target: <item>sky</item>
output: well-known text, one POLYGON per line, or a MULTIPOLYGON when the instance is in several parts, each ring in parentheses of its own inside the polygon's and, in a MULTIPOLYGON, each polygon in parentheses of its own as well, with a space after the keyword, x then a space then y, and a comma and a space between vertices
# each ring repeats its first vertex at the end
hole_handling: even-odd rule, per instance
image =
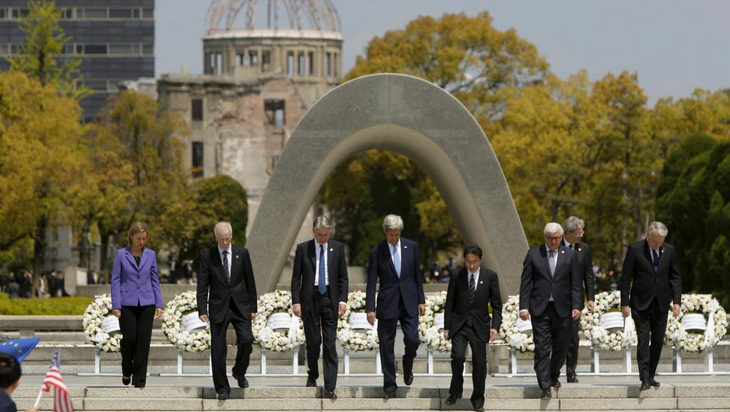
MULTIPOLYGON (((519 36, 534 44, 549 63, 553 72, 564 78, 585 68, 591 80, 598 80, 610 72, 617 74, 625 70, 639 73, 639 83, 649 98, 651 106, 661 97, 687 98, 696 87, 713 91, 730 87, 730 1, 720 0, 488 0, 331 0, 339 13, 344 38, 343 53, 343 69, 346 74, 354 65, 357 54, 363 55, 367 42, 389 30, 401 29, 420 15, 439 17, 445 13, 465 13, 471 16, 486 10, 493 16, 493 26, 500 30, 515 28, 519 36)), ((212 0, 156 0, 156 75, 181 72, 185 66, 189 73, 202 73, 202 40, 206 27, 205 17, 212 0)), ((261 14, 266 8, 266 0, 259 0, 261 14)))

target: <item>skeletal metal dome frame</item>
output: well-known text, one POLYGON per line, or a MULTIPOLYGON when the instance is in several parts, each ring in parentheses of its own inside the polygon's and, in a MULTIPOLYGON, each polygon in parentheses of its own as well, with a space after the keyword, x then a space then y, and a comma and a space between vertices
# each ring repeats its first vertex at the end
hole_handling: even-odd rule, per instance
MULTIPOLYGON (((341 26, 338 13, 330 0, 265 0, 267 29, 274 29, 314 30, 318 31, 341 32, 341 26), (288 26, 280 27, 279 22, 281 16, 286 15, 288 26)), ((207 14, 207 23, 208 33, 223 30, 229 31, 234 28, 235 20, 241 12, 245 12, 244 29, 255 29, 257 11, 259 7, 260 0, 214 0, 209 7, 207 14), (220 26, 224 21, 224 27, 220 26)))

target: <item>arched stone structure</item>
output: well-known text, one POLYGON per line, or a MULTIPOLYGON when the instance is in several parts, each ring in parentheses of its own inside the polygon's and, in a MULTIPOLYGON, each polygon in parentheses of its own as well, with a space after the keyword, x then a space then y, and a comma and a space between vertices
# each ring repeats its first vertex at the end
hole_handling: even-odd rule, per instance
MULTIPOLYGON (((320 99, 303 118, 284 148, 252 225, 247 246, 251 254, 259 293, 274 290, 299 229, 319 190, 336 166, 357 153, 372 149, 392 150, 409 157, 432 179, 443 197, 465 243, 477 243, 484 249, 486 265, 500 274, 500 285, 503 296, 517 293, 523 260, 527 249, 527 242, 510 192, 499 163, 482 129, 467 109, 449 93, 431 83, 411 76, 391 74, 377 74, 356 79, 334 89, 320 99)), ((408 227, 403 234, 408 237, 408 227)))

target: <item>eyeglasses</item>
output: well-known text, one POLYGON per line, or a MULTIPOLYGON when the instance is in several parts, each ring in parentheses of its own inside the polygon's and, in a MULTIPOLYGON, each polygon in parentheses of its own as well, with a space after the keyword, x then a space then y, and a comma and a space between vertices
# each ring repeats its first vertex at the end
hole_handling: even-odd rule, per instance
POLYGON ((551 237, 545 236, 546 239, 550 241, 560 241, 562 238, 562 236, 558 237, 551 237))
POLYGON ((467 265, 474 266, 472 265, 477 265, 481 263, 480 261, 470 261, 466 260, 465 263, 467 265))

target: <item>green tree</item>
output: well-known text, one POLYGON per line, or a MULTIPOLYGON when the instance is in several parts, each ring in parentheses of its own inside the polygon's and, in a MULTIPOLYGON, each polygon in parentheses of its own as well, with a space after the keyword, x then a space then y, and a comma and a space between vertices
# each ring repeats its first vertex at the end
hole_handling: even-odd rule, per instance
POLYGON ((657 218, 666 223, 670 230, 667 240, 676 245, 683 283, 683 292, 711 293, 719 298, 724 306, 730 305, 730 280, 727 275, 730 265, 729 239, 730 235, 730 143, 726 140, 720 142, 706 134, 699 133, 689 136, 675 149, 671 151, 664 166, 663 175, 658 185, 657 218))
POLYGON ((24 72, 30 77, 39 79, 42 85, 54 84, 60 93, 64 94, 78 101, 91 94, 91 90, 83 86, 83 79, 79 71, 81 60, 79 56, 59 58, 64 51, 64 47, 72 39, 66 36, 60 25, 61 11, 56 7, 55 0, 29 0, 28 7, 28 14, 20 20, 20 30, 25 34, 25 41, 20 44, 19 53, 15 56, 7 59, 11 66, 11 70, 24 72))

